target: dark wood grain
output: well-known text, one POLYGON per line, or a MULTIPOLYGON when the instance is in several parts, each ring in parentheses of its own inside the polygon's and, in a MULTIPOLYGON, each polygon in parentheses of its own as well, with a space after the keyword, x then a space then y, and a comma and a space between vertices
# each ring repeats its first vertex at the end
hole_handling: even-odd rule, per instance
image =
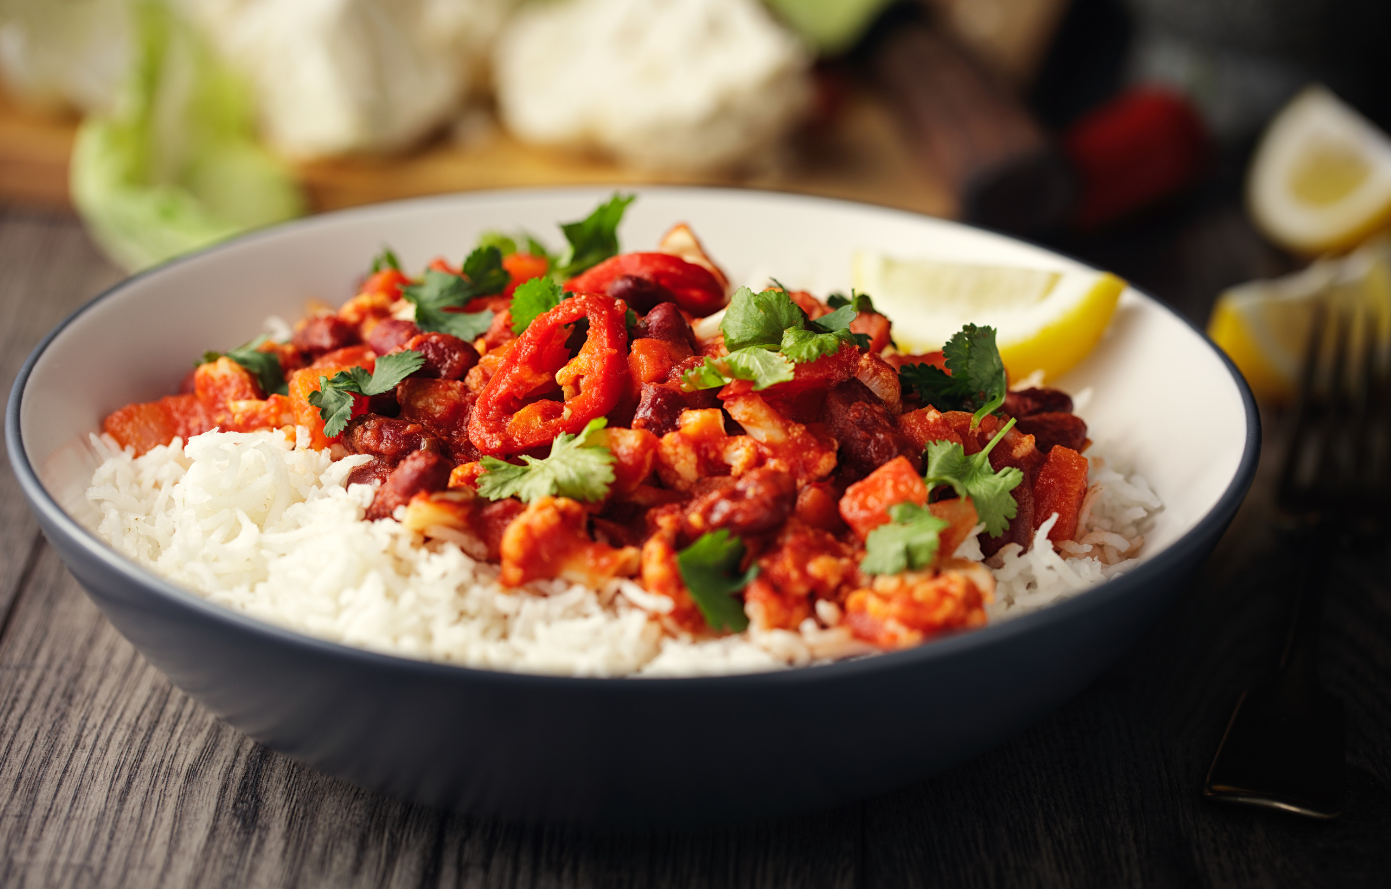
MULTIPOLYGON (((1391 554, 1383 541, 1326 565, 1339 580, 1327 603, 1323 675, 1348 708, 1348 801, 1345 817, 1330 824, 1209 803, 1198 788, 1237 693, 1274 666, 1289 598, 1282 583, 1295 558, 1270 520, 1270 487, 1264 475, 1202 576, 1143 641, 1083 694, 1015 739, 942 775, 859 805, 782 821, 653 834, 603 834, 484 821, 406 804, 330 779, 251 742, 207 714, 150 667, 104 620, 39 536, 7 467, 0 475, 0 836, 0 886, 265 887, 396 886, 562 887, 715 886, 771 887, 990 886, 1382 886, 1391 870, 1391 554)), ((29 349, 64 314, 115 277, 70 218, 0 210, 0 367, 6 387, 29 349)), ((874 750, 820 750, 727 750, 719 763, 755 779, 760 756, 805 755, 810 768, 833 768, 840 757, 874 756, 874 750)))

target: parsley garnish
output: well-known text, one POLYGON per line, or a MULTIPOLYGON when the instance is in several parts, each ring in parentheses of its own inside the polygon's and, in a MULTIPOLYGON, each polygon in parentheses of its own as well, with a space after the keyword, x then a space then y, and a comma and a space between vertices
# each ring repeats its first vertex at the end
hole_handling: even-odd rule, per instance
POLYGON ((476 248, 464 261, 462 276, 427 268, 422 283, 402 287, 402 296, 416 306, 415 322, 422 330, 448 333, 466 341, 472 340, 486 332, 495 314, 487 310, 471 313, 450 312, 444 310, 462 307, 475 298, 502 292, 510 281, 510 276, 501 264, 502 254, 495 245, 476 248))
POLYGON ((888 512, 892 521, 874 528, 866 537, 866 555, 860 565, 860 571, 869 574, 893 574, 930 567, 935 559, 939 546, 939 532, 948 527, 949 523, 935 516, 926 508, 911 502, 900 502, 889 507, 888 512))
POLYGON ((393 250, 389 247, 384 246, 381 251, 373 260, 371 267, 371 272, 375 274, 388 268, 400 271, 401 267, 399 260, 393 250))
POLYGON ((617 230, 627 206, 636 199, 636 195, 625 196, 615 193, 611 199, 598 207, 585 219, 560 225, 569 245, 554 264, 558 275, 562 278, 569 278, 617 254, 619 249, 617 230))
POLYGON ((513 333, 519 335, 528 327, 535 318, 556 307, 565 299, 574 296, 569 292, 562 293, 560 285, 550 278, 542 277, 529 280, 518 286, 514 293, 510 309, 513 333))
POLYGON ((274 352, 260 351, 259 347, 267 342, 268 338, 262 335, 239 347, 224 353, 212 351, 205 352, 200 363, 211 363, 224 355, 248 371, 257 381, 263 393, 268 396, 272 394, 288 395, 288 390, 279 356, 274 352))
POLYGON ((370 396, 381 394, 391 389, 425 363, 425 356, 414 349, 380 355, 376 360, 374 372, 370 374, 360 366, 341 371, 331 378, 319 376, 320 390, 310 393, 308 403, 318 408, 325 425, 325 435, 335 437, 341 433, 352 416, 355 395, 370 396))
POLYGON ((959 495, 970 498, 989 535, 1000 536, 1017 513, 1017 503, 1010 492, 1023 481, 1023 473, 1017 467, 1007 467, 995 473, 988 460, 989 453, 1016 423, 1012 417, 980 452, 967 457, 961 444, 947 441, 928 442, 925 455, 925 479, 929 491, 941 484, 950 484, 959 495))
POLYGON ((996 346, 994 328, 966 324, 943 348, 948 374, 935 366, 923 364, 907 364, 900 369, 900 380, 915 388, 925 402, 940 410, 974 410, 972 428, 1003 404, 1007 391, 1007 383, 1004 366, 996 346))
POLYGON ((732 595, 745 588, 758 574, 758 565, 751 565, 747 571, 739 573, 739 566, 745 554, 745 546, 740 538, 730 536, 725 528, 703 535, 688 547, 677 553, 678 568, 692 599, 709 626, 718 631, 740 632, 747 628, 748 620, 741 602, 732 595))
POLYGON ((581 501, 594 502, 604 499, 614 479, 612 452, 602 443, 593 443, 606 424, 605 418, 595 418, 577 435, 561 433, 553 440, 549 456, 540 459, 527 455, 520 456, 525 465, 517 465, 492 457, 482 457, 483 472, 478 479, 478 492, 492 501, 514 496, 528 503, 545 496, 562 496, 581 501))

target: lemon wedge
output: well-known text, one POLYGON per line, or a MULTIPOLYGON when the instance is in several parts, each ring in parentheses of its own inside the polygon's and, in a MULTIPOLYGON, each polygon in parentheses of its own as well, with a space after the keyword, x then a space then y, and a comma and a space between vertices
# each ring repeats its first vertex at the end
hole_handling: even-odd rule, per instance
POLYGON ((1247 186, 1247 200, 1251 217, 1267 237, 1290 250, 1307 255, 1350 249, 1391 221, 1391 139, 1325 88, 1313 85, 1300 93, 1275 117, 1263 137, 1251 165, 1247 186))
POLYGON ((1344 258, 1319 261, 1304 270, 1279 279, 1256 281, 1230 288, 1219 297, 1208 324, 1208 335, 1225 351, 1245 377, 1258 401, 1274 404, 1288 401, 1295 392, 1315 308, 1321 303, 1337 301, 1346 304, 1360 303, 1371 307, 1383 324, 1391 315, 1391 243, 1378 238, 1344 258))
POLYGON ((996 328, 999 351, 1012 380, 1020 380, 1039 370, 1046 379, 1055 379, 1080 361, 1097 343, 1109 322, 1126 282, 1111 274, 1087 270, 1053 270, 899 259, 861 250, 853 258, 852 272, 855 289, 870 295, 876 307, 893 321, 893 336, 902 350, 917 353, 939 350, 967 322, 996 328))

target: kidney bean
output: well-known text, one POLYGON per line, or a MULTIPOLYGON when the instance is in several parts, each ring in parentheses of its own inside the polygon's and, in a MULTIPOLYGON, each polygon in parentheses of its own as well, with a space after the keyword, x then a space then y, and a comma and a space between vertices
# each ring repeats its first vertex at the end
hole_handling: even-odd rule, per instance
POLYGON ((885 406, 872 391, 856 378, 836 384, 825 396, 825 419, 839 446, 839 468, 842 481, 852 482, 863 478, 899 455, 906 457, 916 470, 921 470, 921 453, 898 427, 885 406))
POLYGON ((441 491, 447 487, 452 465, 448 459, 433 451, 419 450, 410 454, 391 472, 378 490, 365 516, 368 521, 390 517, 398 506, 406 505, 416 493, 441 491))
POLYGON ((420 333, 408 341, 405 347, 423 353, 426 364, 415 374, 422 377, 459 380, 479 361, 479 355, 472 345, 453 335, 437 332, 420 333))
POLYGON ((305 319, 295 330, 292 337, 293 345, 312 356, 316 356, 359 343, 361 338, 355 325, 334 315, 320 315, 305 319))
POLYGON ((697 344, 693 330, 674 302, 663 302, 652 308, 643 319, 639 321, 632 334, 633 339, 648 337, 674 343, 685 343, 695 349, 697 344))
POLYGON ((388 318, 378 323, 367 335, 366 342, 378 355, 386 354, 404 347, 414 337, 420 334, 421 330, 413 321, 393 318, 388 318))
POLYGON ((1060 390, 1045 388, 1032 388, 1008 393, 1001 410, 1004 414, 1021 419, 1039 413, 1072 413, 1073 407, 1071 396, 1060 390))
POLYGON ((1043 412, 1029 415, 1017 421, 1016 428, 1021 434, 1034 435, 1037 449, 1046 454, 1057 444, 1079 452, 1084 449, 1087 441, 1087 427, 1085 421, 1073 414, 1061 412, 1043 412))
POLYGON ((623 300, 630 308, 639 313, 648 312, 657 305, 671 302, 673 295, 669 289, 655 281, 633 275, 624 275, 616 278, 608 284, 605 294, 613 298, 623 300))
POLYGON ((793 511, 798 496, 795 481, 787 471, 770 467, 760 467, 699 496, 689 504, 684 519, 684 531, 691 538, 723 528, 738 536, 766 533, 781 527, 793 511))
POLYGON ((438 440, 422 425, 404 420, 368 413, 352 419, 345 428, 340 439, 349 452, 356 454, 366 454, 398 462, 413 452, 424 449, 437 452, 441 450, 438 440))

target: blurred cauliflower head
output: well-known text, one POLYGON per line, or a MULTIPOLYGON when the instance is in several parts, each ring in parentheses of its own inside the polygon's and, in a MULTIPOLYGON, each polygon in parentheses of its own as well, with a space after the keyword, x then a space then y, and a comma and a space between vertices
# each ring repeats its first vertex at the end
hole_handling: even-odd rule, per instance
POLYGON ((757 0, 564 0, 527 6, 505 27, 494 57, 494 77, 501 118, 512 132, 524 140, 545 144, 598 147, 633 165, 670 170, 699 170, 735 166, 772 145, 803 117, 810 104, 809 53, 792 35, 773 21, 757 0))
POLYGON ((396 149, 412 144, 449 117, 468 93, 480 60, 514 0, 181 0, 193 8, 233 64, 248 75, 256 89, 263 133, 283 153, 304 157, 396 149))

